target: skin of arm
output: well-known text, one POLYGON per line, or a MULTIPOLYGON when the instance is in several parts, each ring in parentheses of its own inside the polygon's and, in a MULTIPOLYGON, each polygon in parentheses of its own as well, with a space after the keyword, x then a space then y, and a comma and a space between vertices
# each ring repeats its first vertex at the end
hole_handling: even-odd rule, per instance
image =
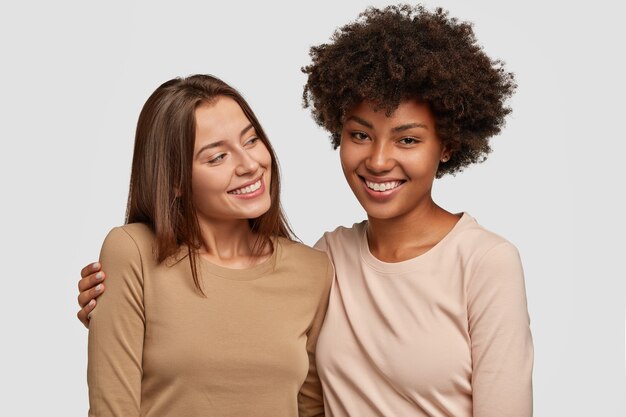
POLYGON ((101 250, 100 262, 108 266, 107 294, 99 299, 98 309, 92 311, 89 328, 88 367, 88 379, 90 407, 89 416, 98 417, 113 416, 126 417, 139 416, 141 389, 143 344, 145 325, 143 298, 143 284, 142 261, 139 249, 129 234, 123 228, 115 228, 107 235, 101 250))
POLYGON ((468 285, 468 314, 473 366, 472 382, 473 400, 473 416, 478 417, 532 417, 532 383, 533 349, 528 317, 523 271, 517 249, 511 243, 505 242, 497 245, 484 254, 475 264, 468 285))

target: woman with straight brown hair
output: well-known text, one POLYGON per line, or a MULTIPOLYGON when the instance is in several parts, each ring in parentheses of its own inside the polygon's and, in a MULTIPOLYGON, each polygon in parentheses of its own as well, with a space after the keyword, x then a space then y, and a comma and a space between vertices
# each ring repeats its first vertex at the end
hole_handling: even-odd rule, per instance
POLYGON ((204 74, 170 80, 159 87, 145 103, 138 120, 125 226, 114 228, 103 243, 100 261, 107 265, 107 289, 90 315, 88 372, 90 416, 310 416, 323 414, 321 387, 315 370, 314 349, 326 309, 333 269, 326 255, 296 242, 281 210, 278 165, 274 152, 252 110, 238 92, 219 79, 204 74))

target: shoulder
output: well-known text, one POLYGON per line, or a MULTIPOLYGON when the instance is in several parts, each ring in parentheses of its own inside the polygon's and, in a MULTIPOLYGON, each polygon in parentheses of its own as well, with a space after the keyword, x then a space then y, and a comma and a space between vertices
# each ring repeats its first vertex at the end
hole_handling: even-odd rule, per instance
POLYGON ((155 239, 155 234, 151 228, 147 225, 143 223, 130 223, 114 229, 112 230, 119 230, 120 232, 125 234, 140 247, 147 245, 153 246, 155 239))
POLYGON ((470 257, 473 262, 478 262, 485 258, 496 256, 519 257, 518 251, 515 245, 505 238, 500 235, 489 230, 481 225, 471 216, 465 213, 460 221, 461 223, 459 233, 455 236, 455 240, 463 257, 469 260, 470 257))
POLYGON ((334 275, 334 270, 331 262, 328 256, 324 251, 310 247, 304 244, 286 239, 281 238, 277 241, 281 248, 280 263, 280 267, 295 271, 299 277, 308 279, 313 282, 322 287, 329 287, 334 275))
POLYGON ((340 226, 331 231, 325 232, 323 236, 317 242, 314 247, 320 250, 331 252, 335 249, 340 247, 356 245, 361 239, 368 221, 363 221, 358 223, 354 223, 351 227, 340 226))
POLYGON ((320 267, 325 268, 329 262, 328 257, 324 252, 318 249, 310 247, 302 243, 288 240, 288 239, 281 238, 278 242, 281 247, 283 253, 281 258, 285 261, 292 261, 303 267, 309 268, 312 267, 320 267))
MULTIPOLYGON (((111 229, 106 237, 102 246, 99 259, 107 278, 105 283, 106 291, 98 300, 98 308, 91 312, 92 319, 99 316, 108 317, 112 311, 126 309, 130 305, 142 306, 143 291, 146 262, 146 257, 142 252, 143 241, 137 231, 147 227, 134 225, 125 225, 111 229)), ((143 229, 141 233, 146 234, 143 229)))
POLYGON ((457 236, 459 254, 469 274, 469 283, 475 285, 503 286, 501 285, 519 284, 523 286, 523 270, 519 252, 515 245, 500 235, 489 230, 480 225, 472 218, 465 214, 468 218, 465 225, 457 236))
POLYGON ((102 254, 108 257, 123 258, 141 258, 152 253, 155 235, 147 225, 139 223, 132 223, 113 228, 107 235, 102 246, 102 254))

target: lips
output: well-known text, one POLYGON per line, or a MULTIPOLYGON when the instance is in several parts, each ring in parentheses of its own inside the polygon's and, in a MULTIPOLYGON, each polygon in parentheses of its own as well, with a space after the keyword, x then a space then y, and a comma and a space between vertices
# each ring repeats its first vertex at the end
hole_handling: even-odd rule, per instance
POLYGON ((402 179, 370 178, 366 178, 359 175, 359 177, 369 191, 383 193, 394 190, 407 181, 402 179))
POLYGON ((253 193, 261 188, 263 184, 262 176, 257 179, 250 181, 235 189, 226 192, 229 194, 236 195, 244 195, 253 193))
POLYGON ((400 181, 393 181, 380 183, 376 182, 368 181, 366 179, 365 183, 368 188, 372 190, 382 192, 390 190, 398 187, 401 183, 400 181))

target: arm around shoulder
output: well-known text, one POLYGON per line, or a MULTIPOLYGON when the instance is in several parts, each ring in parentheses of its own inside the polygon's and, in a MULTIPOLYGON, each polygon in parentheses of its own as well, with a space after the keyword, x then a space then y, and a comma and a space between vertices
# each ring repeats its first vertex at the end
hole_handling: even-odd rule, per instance
POLYGON ((518 251, 511 243, 505 241, 496 245, 483 254, 472 269, 467 288, 469 329, 471 339, 473 368, 472 373, 473 406, 475 417, 528 417, 532 416, 532 382, 533 348, 530 330, 523 271, 518 251))
POLYGON ((143 275, 141 254, 136 243, 127 231, 120 227, 112 230, 104 240, 99 261, 107 267, 107 291, 98 300, 98 308, 92 312, 89 331, 88 366, 88 377, 90 408, 89 417, 119 416, 139 416, 141 388, 143 342, 145 325, 143 298, 143 275))

